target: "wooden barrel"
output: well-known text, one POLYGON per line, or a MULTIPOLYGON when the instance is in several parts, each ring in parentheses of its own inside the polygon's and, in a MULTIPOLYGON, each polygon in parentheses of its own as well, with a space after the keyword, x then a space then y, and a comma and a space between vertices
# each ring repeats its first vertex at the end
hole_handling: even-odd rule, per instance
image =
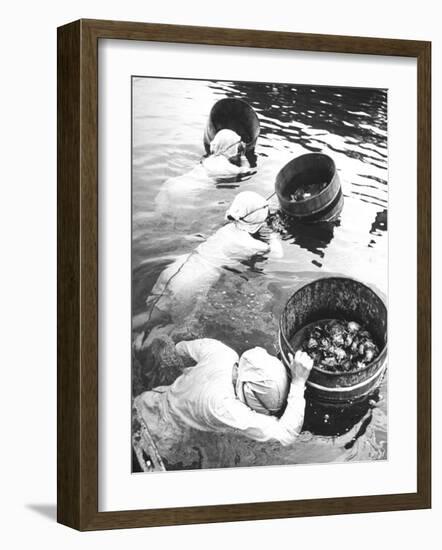
POLYGON ((277 175, 275 183, 275 190, 282 209, 286 214, 299 221, 311 223, 315 222, 332 221, 340 214, 344 201, 339 177, 333 159, 323 153, 308 153, 295 158, 286 164, 277 175), (293 197, 302 190, 307 192, 321 186, 322 188, 317 194, 314 190, 310 196, 302 200, 294 200, 293 197))
POLYGON ((253 152, 260 132, 260 125, 258 117, 255 111, 247 102, 240 99, 232 98, 224 98, 215 103, 210 112, 209 117, 204 134, 204 145, 207 153, 210 153, 210 144, 217 132, 223 129, 229 129, 234 131, 240 136, 246 147, 246 152, 253 152))
POLYGON ((353 279, 342 277, 328 277, 316 280, 298 289, 289 299, 280 317, 279 330, 279 340, 281 356, 287 367, 289 363, 288 354, 297 352, 297 335, 310 324, 327 319, 337 319, 357 322, 364 326, 371 334, 380 351, 379 355, 362 369, 345 372, 330 372, 314 365, 307 384, 308 394, 312 399, 324 404, 340 406, 364 399, 375 391, 382 380, 386 368, 387 346, 387 311, 383 300, 367 286, 353 279))

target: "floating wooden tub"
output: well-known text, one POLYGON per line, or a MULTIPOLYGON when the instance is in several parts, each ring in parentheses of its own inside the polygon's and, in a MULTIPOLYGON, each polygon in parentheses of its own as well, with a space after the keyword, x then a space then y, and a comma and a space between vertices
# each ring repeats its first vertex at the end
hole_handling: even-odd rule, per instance
POLYGON ((342 373, 330 372, 314 366, 307 383, 308 394, 311 398, 325 404, 340 406, 364 399, 376 390, 382 380, 386 368, 387 346, 387 311, 383 300, 367 286, 353 279, 341 277, 331 277, 316 280, 302 287, 294 293, 288 301, 280 318, 279 340, 282 359, 288 365, 288 354, 297 352, 296 341, 302 339, 297 337, 307 325, 326 319, 340 319, 348 321, 353 320, 363 325, 372 335, 380 351, 378 357, 362 369, 342 373))
POLYGON ((210 112, 209 119, 204 134, 204 145, 207 153, 210 153, 210 143, 214 138, 217 132, 223 129, 229 129, 234 131, 241 136, 242 141, 245 143, 247 152, 253 152, 260 132, 260 125, 258 117, 254 109, 246 102, 240 99, 230 98, 224 98, 215 103, 210 112))
POLYGON ((319 153, 308 153, 293 159, 282 168, 276 177, 275 188, 282 210, 291 217, 300 221, 310 223, 315 222, 332 221, 340 214, 344 201, 339 177, 334 161, 327 155, 319 153), (294 200, 290 198, 300 189, 308 190, 311 186, 324 183, 327 185, 323 190, 303 200, 294 200))

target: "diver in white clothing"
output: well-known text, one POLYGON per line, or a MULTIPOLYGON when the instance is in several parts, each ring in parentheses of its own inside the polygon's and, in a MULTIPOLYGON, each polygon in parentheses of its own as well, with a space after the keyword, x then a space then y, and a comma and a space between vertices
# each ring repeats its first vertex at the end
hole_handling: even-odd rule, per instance
POLYGON ((217 282, 225 268, 234 267, 240 262, 256 255, 270 254, 275 257, 282 257, 282 247, 277 235, 269 230, 266 223, 269 211, 268 202, 256 192, 246 191, 237 195, 226 213, 226 224, 218 230, 204 242, 197 246, 193 252, 180 256, 160 274, 146 302, 147 308, 146 313, 134 320, 133 325, 134 330, 144 325, 142 334, 137 335, 136 345, 138 349, 147 345, 146 337, 152 327, 158 325, 166 325, 186 317, 201 298, 205 298, 210 288, 217 282))
POLYGON ((210 145, 210 154, 202 159, 193 169, 182 175, 171 178, 165 182, 155 199, 155 207, 157 212, 163 214, 169 219, 175 220, 178 216, 186 216, 188 208, 193 210, 194 204, 201 191, 209 189, 213 186, 214 182, 220 182, 250 172, 251 167, 245 155, 246 147, 240 136, 234 131, 227 129, 221 129, 215 136, 210 145))
POLYGON ((239 358, 236 352, 219 341, 211 339, 199 339, 191 341, 182 341, 176 345, 176 352, 182 357, 192 358, 196 362, 195 366, 186 368, 173 384, 142 393, 134 401, 134 407, 139 418, 143 419, 161 454, 167 455, 167 451, 182 440, 183 432, 189 428, 208 432, 225 433, 238 433, 259 442, 275 441, 284 446, 293 445, 302 429, 305 407, 305 385, 313 365, 312 359, 304 352, 298 351, 293 359, 291 355, 290 374, 277 358, 268 354, 263 348, 257 347, 247 351, 239 358))

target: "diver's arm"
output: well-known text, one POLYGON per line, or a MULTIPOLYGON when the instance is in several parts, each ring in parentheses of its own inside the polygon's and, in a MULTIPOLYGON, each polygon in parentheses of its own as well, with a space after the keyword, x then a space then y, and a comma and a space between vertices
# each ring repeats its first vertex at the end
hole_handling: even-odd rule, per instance
POLYGON ((282 258, 284 254, 283 255, 283 250, 280 239, 279 238, 276 234, 272 232, 270 236, 269 244, 270 248, 270 256, 274 258, 282 258))
POLYGON ((221 354, 226 357, 226 362, 230 361, 232 365, 238 360, 238 355, 230 348, 218 340, 209 338, 205 338, 201 339, 197 339, 188 341, 182 341, 176 344, 175 348, 178 354, 179 355, 184 358, 190 358, 196 361, 197 363, 207 358, 211 355, 216 355, 217 359, 221 354))
POLYGON ((303 427, 305 410, 305 399, 304 395, 305 389, 305 381, 299 380, 295 380, 291 383, 285 411, 281 418, 277 420, 277 425, 276 430, 270 429, 269 435, 271 439, 276 439, 284 446, 292 444, 297 438, 301 432, 303 427))
POLYGON ((252 439, 260 442, 271 441, 278 441, 281 445, 286 446, 293 444, 301 432, 304 420, 305 404, 304 394, 305 390, 305 385, 312 367, 313 361, 304 352, 298 352, 292 364, 293 378, 290 388, 285 411, 281 418, 259 414, 237 399, 225 403, 220 420, 228 426, 252 439))
POLYGON ((252 410, 238 399, 233 399, 226 403, 223 409, 218 409, 219 416, 218 418, 225 426, 250 438, 259 442, 274 441, 278 441, 281 445, 286 446, 293 444, 299 435, 302 429, 304 419, 305 403, 304 393, 305 389, 305 383, 296 381, 291 384, 287 404, 284 414, 280 419, 274 416, 267 416, 252 410))
POLYGON ((242 170, 246 171, 250 169, 251 167, 251 166, 246 156, 245 155, 241 155, 240 160, 240 166, 242 170))
POLYGON ((271 230, 271 228, 266 225, 258 231, 260 241, 265 245, 265 252, 268 252, 270 257, 277 258, 283 258, 283 251, 280 239, 277 234, 271 230))

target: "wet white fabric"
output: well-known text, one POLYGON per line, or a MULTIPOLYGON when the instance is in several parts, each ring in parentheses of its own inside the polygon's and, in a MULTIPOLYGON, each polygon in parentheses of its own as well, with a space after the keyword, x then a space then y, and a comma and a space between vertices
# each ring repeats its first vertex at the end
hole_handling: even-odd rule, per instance
POLYGON ((189 171, 184 174, 170 178, 164 182, 155 198, 155 206, 156 212, 166 218, 175 217, 188 219, 189 213, 193 212, 195 203, 203 190, 207 189, 210 181, 208 177, 207 172, 202 164, 198 164, 189 171))
POLYGON ((243 171, 250 169, 250 165, 244 155, 242 155, 242 146, 241 137, 233 131, 228 129, 221 129, 215 136, 210 145, 210 155, 202 160, 202 164, 207 173, 211 177, 220 178, 239 174, 243 171), (236 159, 234 164, 228 159, 236 159))
POLYGON ((162 186, 155 199, 156 211, 170 218, 182 217, 187 219, 190 210, 192 212, 201 192, 210 188, 217 181, 233 177, 250 169, 250 165, 245 156, 240 154, 241 137, 233 131, 225 129, 217 133, 210 146, 210 155, 204 158, 187 173, 168 179, 162 186), (235 163, 228 160, 235 156, 235 163))
POLYGON ((185 217, 194 212, 194 207, 202 192, 213 187, 215 181, 222 181, 227 178, 236 177, 241 173, 250 170, 250 165, 244 155, 237 157, 237 163, 233 163, 229 161, 230 157, 234 156, 239 152, 236 145, 227 151, 228 157, 221 154, 212 154, 202 159, 201 162, 188 172, 184 174, 170 178, 163 184, 155 199, 156 212, 168 217, 185 217))
POLYGON ((256 254, 263 254, 269 251, 269 245, 253 237, 235 224, 226 224, 204 242, 197 246, 193 252, 179 257, 161 273, 155 284, 147 301, 148 308, 153 302, 158 309, 178 314, 183 313, 194 303, 196 298, 204 296, 213 284, 219 279, 223 267, 232 267, 242 260, 248 259, 256 254))
POLYGON ((245 191, 239 193, 235 198, 226 213, 226 219, 233 219, 238 227, 252 234, 257 232, 265 222, 269 212, 267 200, 257 193, 252 191, 245 191))
POLYGON ((263 414, 274 414, 279 412, 285 404, 288 394, 290 382, 286 368, 277 358, 268 354, 266 350, 260 347, 256 347, 243 353, 239 361, 236 385, 236 393, 239 398, 252 409, 263 414))
POLYGON ((244 156, 239 157, 240 165, 235 164, 229 161, 228 157, 221 155, 215 156, 214 154, 202 159, 202 165, 208 177, 213 178, 217 181, 220 182, 227 178, 238 175, 249 170, 250 166, 247 160, 244 156))
POLYGON ((222 227, 218 230, 204 242, 197 246, 192 253, 180 256, 161 273, 147 300, 148 310, 155 307, 163 312, 174 313, 176 317, 186 313, 197 297, 204 297, 209 289, 219 279, 222 267, 233 267, 239 262, 247 259, 257 254, 264 254, 271 251, 271 243, 264 242, 252 236, 265 222, 268 212, 268 208, 265 199, 255 192, 246 191, 238 194, 226 214, 231 216, 236 220, 222 227), (247 216, 247 222, 241 220, 242 216, 247 216))
POLYGON ((211 339, 200 339, 180 342, 176 346, 176 351, 183 357, 189 357, 197 361, 195 366, 186 368, 171 386, 158 388, 152 391, 145 392, 134 400, 134 407, 145 422, 157 443, 160 453, 182 440, 183 432, 189 428, 207 432, 230 433, 241 433, 247 437, 261 442, 274 440, 286 446, 294 443, 302 428, 305 406, 304 392, 305 385, 296 381, 291 383, 285 411, 280 419, 255 412, 237 398, 232 377, 233 366, 239 360, 236 352, 219 341, 211 339))
POLYGON ((233 157, 238 155, 241 142, 241 137, 235 132, 229 129, 223 129, 216 133, 214 138, 210 144, 210 153, 215 156, 224 156, 228 158, 233 157))

